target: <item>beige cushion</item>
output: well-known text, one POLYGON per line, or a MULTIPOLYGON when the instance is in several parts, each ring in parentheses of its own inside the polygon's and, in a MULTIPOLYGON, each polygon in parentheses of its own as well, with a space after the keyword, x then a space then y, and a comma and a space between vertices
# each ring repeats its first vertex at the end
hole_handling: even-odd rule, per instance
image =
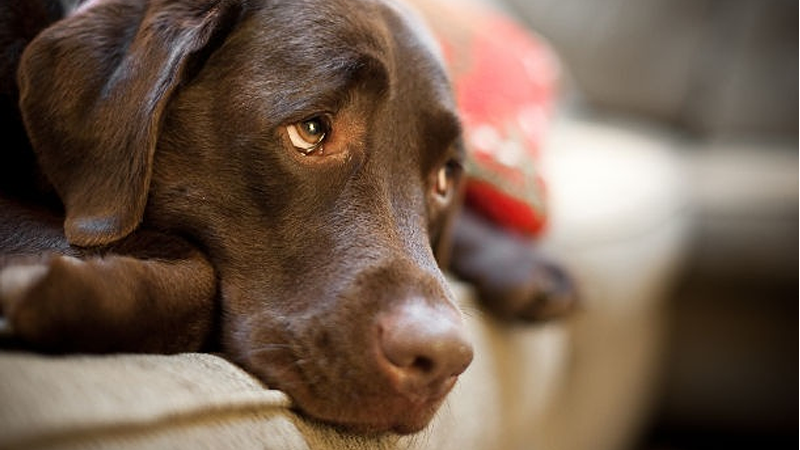
POLYGON ((464 285, 452 283, 468 312, 467 322, 476 350, 476 360, 460 382, 430 429, 415 437, 363 438, 340 433, 333 429, 303 420, 290 410, 290 401, 283 393, 269 389, 245 372, 217 356, 206 354, 82 356, 55 357, 13 352, 0 354, 0 448, 77 448, 145 448, 186 449, 215 448, 258 449, 328 449, 332 448, 375 449, 447 449, 492 448, 499 443, 522 439, 506 430, 527 429, 551 393, 556 391, 557 375, 563 371, 566 341, 563 326, 508 327, 481 316, 472 302, 470 290, 464 285))

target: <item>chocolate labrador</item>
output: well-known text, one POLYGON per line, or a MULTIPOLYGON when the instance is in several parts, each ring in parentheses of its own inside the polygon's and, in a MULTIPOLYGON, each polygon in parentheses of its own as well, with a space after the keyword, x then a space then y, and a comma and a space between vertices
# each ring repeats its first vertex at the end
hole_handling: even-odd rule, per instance
MULTIPOLYGON (((0 196, 0 303, 7 326, 20 343, 43 351, 123 351, 174 352, 216 349, 272 386, 288 393, 303 414, 359 432, 415 432, 425 426, 474 355, 440 265, 452 229, 463 274, 490 288, 498 264, 481 250, 486 226, 466 215, 460 226, 449 226, 457 212, 463 153, 459 124, 447 77, 431 38, 415 16, 398 3, 380 0, 89 0, 67 14, 57 1, 13 0, 0 7, 2 115, 13 130, 3 151, 0 196)), ((510 310, 540 311, 552 292, 532 286, 510 310)), ((536 259, 520 251, 505 266, 536 259)))

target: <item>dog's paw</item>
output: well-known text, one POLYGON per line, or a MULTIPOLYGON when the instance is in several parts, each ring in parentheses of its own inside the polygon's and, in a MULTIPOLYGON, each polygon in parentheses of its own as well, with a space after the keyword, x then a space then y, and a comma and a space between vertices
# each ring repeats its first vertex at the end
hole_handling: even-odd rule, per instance
POLYGON ((52 319, 59 316, 60 306, 58 300, 61 288, 53 279, 57 267, 70 264, 71 257, 59 256, 24 259, 5 264, 0 270, 0 310, 4 322, 0 328, 0 336, 7 340, 15 340, 36 346, 49 347, 53 338, 52 319))
POLYGON ((49 270, 47 264, 37 264, 13 265, 3 268, 0 272, 0 311, 7 317, 12 316, 17 310, 19 305, 30 293, 46 276, 49 270))
POLYGON ((477 286, 482 300, 486 307, 501 318, 529 321, 542 321, 556 319, 567 316, 575 310, 578 304, 578 297, 574 283, 561 267, 538 256, 536 250, 530 247, 520 247, 520 254, 510 257, 507 262, 500 263, 495 266, 496 274, 485 277, 477 286))
POLYGON ((495 315, 504 319, 531 321, 550 320, 566 316, 575 310, 579 302, 575 284, 564 268, 544 255, 533 241, 512 233, 484 220, 476 215, 464 211, 454 226, 451 268, 455 274, 474 285, 484 306, 495 315))

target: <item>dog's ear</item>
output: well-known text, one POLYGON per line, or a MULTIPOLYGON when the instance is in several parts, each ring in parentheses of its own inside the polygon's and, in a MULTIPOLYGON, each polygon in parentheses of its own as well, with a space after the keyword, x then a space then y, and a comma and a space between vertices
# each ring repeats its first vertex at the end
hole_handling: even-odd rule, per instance
POLYGON ((221 30, 229 30, 240 10, 237 0, 169 1, 95 0, 43 31, 25 50, 18 73, 21 109, 31 141, 43 170, 63 201, 66 212, 65 231, 69 243, 80 246, 105 245, 126 236, 140 224, 146 207, 155 148, 163 111, 173 91, 195 67, 194 58, 220 39, 221 30))

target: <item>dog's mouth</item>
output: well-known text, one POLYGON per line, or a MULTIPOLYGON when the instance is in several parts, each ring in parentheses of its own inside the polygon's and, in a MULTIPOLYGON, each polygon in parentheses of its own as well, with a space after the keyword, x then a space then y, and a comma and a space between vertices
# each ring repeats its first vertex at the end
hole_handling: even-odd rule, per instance
POLYGON ((382 405, 381 409, 374 414, 368 416, 355 417, 349 420, 345 417, 329 418, 321 419, 347 432, 365 435, 379 435, 390 432, 403 435, 415 433, 424 429, 432 420, 446 397, 446 394, 436 398, 431 398, 421 403, 413 403, 397 402, 394 408, 390 404, 382 405))
POLYGON ((345 404, 334 400, 335 396, 309 395, 312 391, 301 389, 288 392, 295 402, 295 408, 300 414, 321 422, 334 426, 347 432, 368 435, 378 435, 386 433, 409 434, 421 431, 429 424, 456 383, 459 376, 452 376, 425 392, 409 395, 396 390, 384 392, 380 397, 364 397, 348 399, 345 404))
POLYGON ((269 387, 283 391, 293 399, 293 409, 304 416, 336 427, 348 432, 370 435, 377 435, 389 432, 408 434, 418 432, 426 427, 458 380, 459 375, 452 375, 413 390, 378 373, 367 377, 357 376, 358 380, 342 378, 336 382, 326 376, 301 372, 296 364, 291 367, 279 366, 274 362, 250 369, 264 379, 269 387))
MULTIPOLYGON (((307 413, 320 420, 334 424, 348 431, 363 434, 377 434, 388 432, 407 434, 418 432, 426 427, 457 382, 459 377, 471 360, 471 352, 468 360, 461 366, 448 373, 431 377, 431 368, 426 366, 430 363, 422 364, 418 367, 398 367, 381 356, 381 350, 376 348, 374 360, 378 368, 378 373, 368 383, 375 387, 381 387, 379 395, 357 401, 351 405, 355 410, 331 410, 325 405, 318 409, 314 403, 310 404, 307 413)), ((322 398, 324 403, 324 397, 315 396, 311 402, 322 398)))
POLYGON ((292 398, 296 410, 303 415, 353 433, 374 435, 390 432, 405 434, 418 432, 427 426, 472 359, 472 348, 464 337, 458 316, 412 303, 404 307, 378 317, 375 323, 350 331, 323 332, 312 326, 313 332, 302 337, 286 330, 254 333, 264 338, 268 334, 273 344, 264 345, 264 339, 258 339, 261 351, 248 351, 241 364, 265 381, 270 388, 281 390, 292 398))

